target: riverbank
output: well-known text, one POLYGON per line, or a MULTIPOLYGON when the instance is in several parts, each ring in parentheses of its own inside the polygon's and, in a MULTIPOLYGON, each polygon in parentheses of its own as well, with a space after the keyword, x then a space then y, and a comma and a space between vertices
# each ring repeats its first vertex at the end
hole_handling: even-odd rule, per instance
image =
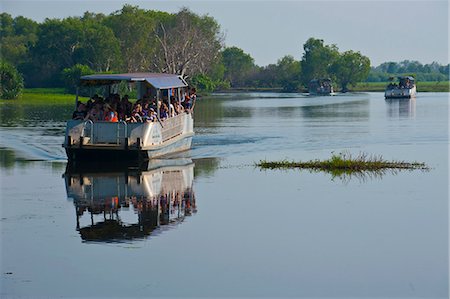
MULTIPOLYGON (((417 82, 417 92, 450 92, 450 81, 428 81, 424 82, 417 82)), ((355 87, 349 87, 349 92, 384 92, 387 84, 386 82, 361 82, 357 83, 355 87)), ((265 88, 243 87, 239 87, 237 88, 232 88, 225 90, 220 90, 219 92, 227 93, 244 92, 283 92, 283 89, 278 87, 274 88, 265 88)), ((309 92, 305 89, 303 89, 298 92, 306 93, 309 92)))
MULTIPOLYGON (((14 101, 19 103, 25 101, 28 103, 62 104, 73 103, 75 100, 75 95, 66 92, 64 88, 26 88, 18 99, 14 100, 3 100, 6 101, 14 101)), ((440 82, 417 82, 417 88, 418 92, 450 92, 450 81, 440 82)), ((386 86, 386 82, 361 82, 354 87, 350 88, 349 92, 384 92, 386 86)), ((261 88, 241 87, 239 88, 229 88, 231 89, 216 91, 222 93, 267 92, 283 92, 282 88, 261 88)), ((87 97, 79 97, 80 100, 87 101, 87 97)), ((299 92, 307 93, 307 90, 303 90, 299 92)))
MULTIPOLYGON (((428 81, 426 82, 417 82, 417 92, 450 92, 450 81, 428 81)), ((351 87, 349 91, 358 92, 384 92, 386 86, 386 82, 359 82, 355 87, 351 87)))

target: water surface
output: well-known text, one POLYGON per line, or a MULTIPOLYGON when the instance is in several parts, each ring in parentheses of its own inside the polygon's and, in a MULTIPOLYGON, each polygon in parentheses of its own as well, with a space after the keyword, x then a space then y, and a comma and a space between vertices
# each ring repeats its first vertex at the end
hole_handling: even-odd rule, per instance
POLYGON ((327 97, 308 97, 301 94, 248 93, 244 94, 219 94, 198 100, 195 115, 195 134, 192 150, 160 165, 111 168, 96 167, 76 169, 67 166, 62 147, 65 119, 71 115, 73 105, 27 106, 12 102, 0 103, 1 240, 1 297, 78 297, 83 298, 114 297, 187 297, 416 298, 448 298, 448 110, 448 93, 421 93, 413 100, 384 100, 382 93, 358 93, 327 97), (431 171, 406 171, 373 177, 333 178, 328 174, 305 171, 262 171, 252 165, 261 159, 305 160, 323 158, 342 151, 381 155, 386 159, 426 162, 431 171))

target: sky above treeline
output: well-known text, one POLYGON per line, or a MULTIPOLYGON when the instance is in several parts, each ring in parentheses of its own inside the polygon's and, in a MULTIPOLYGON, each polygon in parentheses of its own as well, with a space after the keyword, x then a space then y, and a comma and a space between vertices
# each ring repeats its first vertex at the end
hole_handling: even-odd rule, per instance
POLYGON ((416 60, 424 64, 435 61, 441 64, 449 64, 449 0, 407 1, 403 0, 389 1, 362 0, 358 1, 304 1, 300 0, 280 1, 266 1, 248 0, 244 1, 226 0, 213 0, 205 1, 187 0, 183 1, 171 0, 138 1, 104 0, 89 1, 83 0, 65 0, 53 1, 31 0, 0 0, 1 10, 15 17, 20 15, 41 22, 48 18, 63 18, 71 16, 82 16, 85 11, 108 14, 121 9, 124 4, 136 5, 143 9, 159 10, 174 13, 185 7, 200 15, 208 14, 217 20, 225 34, 225 46, 238 46, 252 56, 257 65, 263 66, 273 63, 285 55, 292 55, 296 59, 301 59, 303 52, 303 45, 309 37, 324 39, 325 44, 336 44, 340 51, 355 50, 369 57, 373 66, 389 61, 416 60))

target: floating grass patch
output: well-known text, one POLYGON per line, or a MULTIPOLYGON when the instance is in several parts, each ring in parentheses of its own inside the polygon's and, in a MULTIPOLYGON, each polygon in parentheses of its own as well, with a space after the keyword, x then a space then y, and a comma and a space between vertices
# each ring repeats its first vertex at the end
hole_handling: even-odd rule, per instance
POLYGON ((341 153, 337 154, 333 154, 331 158, 327 160, 312 160, 304 162, 298 162, 285 160, 279 161, 269 161, 263 160, 255 164, 262 169, 306 169, 314 171, 324 171, 334 175, 332 177, 346 175, 365 175, 374 176, 383 175, 387 171, 395 172, 401 170, 412 170, 417 169, 426 170, 430 169, 423 163, 415 162, 393 161, 388 161, 383 159, 382 156, 370 155, 363 153, 353 156, 348 153, 341 153))

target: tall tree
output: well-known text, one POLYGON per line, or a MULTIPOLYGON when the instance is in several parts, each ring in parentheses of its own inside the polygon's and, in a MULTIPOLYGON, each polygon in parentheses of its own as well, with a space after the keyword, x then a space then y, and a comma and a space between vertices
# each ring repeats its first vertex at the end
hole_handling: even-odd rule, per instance
POLYGON ((301 81, 300 80, 301 70, 301 66, 300 61, 296 61, 293 56, 288 55, 278 60, 277 67, 278 81, 281 86, 283 90, 288 92, 297 91, 300 86, 301 81))
POLYGON ((364 56, 359 52, 349 51, 341 53, 331 66, 330 70, 334 78, 340 85, 343 92, 348 91, 348 84, 353 86, 358 82, 364 81, 367 79, 370 69, 370 61, 368 57, 364 56))
POLYGON ((301 61, 301 65, 302 83, 306 86, 308 85, 309 81, 315 78, 326 78, 330 76, 329 68, 333 64, 335 60, 339 55, 338 49, 336 45, 324 45, 324 41, 320 39, 309 38, 304 45, 304 53, 301 61))
POLYGON ((114 68, 117 69, 120 64, 120 56, 119 43, 112 30, 93 18, 85 18, 72 17, 61 20, 55 19, 47 19, 40 27, 38 37, 38 41, 32 51, 34 63, 30 73, 38 73, 39 77, 32 80, 43 80, 52 85, 57 85, 61 84, 60 76, 62 69, 69 68, 78 63, 87 65, 91 68, 98 72, 109 71, 114 68))
POLYGON ((232 87, 243 86, 247 77, 249 76, 256 67, 254 63, 254 59, 250 55, 246 53, 241 49, 237 47, 231 47, 223 49, 222 56, 223 63, 225 67, 225 79, 229 81, 232 87))
POLYGON ((220 30, 220 26, 212 17, 206 16, 199 16, 193 13, 186 8, 182 8, 177 14, 158 23, 155 30, 155 36, 159 44, 154 57, 154 66, 158 71, 166 73, 174 73, 186 76, 197 74, 205 74, 209 72, 218 61, 223 43, 223 36, 220 30))
POLYGON ((26 62, 29 54, 29 49, 37 42, 37 36, 38 24, 34 21, 21 16, 19 16, 13 19, 8 13, 2 13, 0 16, 0 56, 2 60, 14 65, 17 67, 26 62))
POLYGON ((157 41, 154 34, 156 24, 161 20, 169 17, 171 15, 163 12, 147 11, 134 6, 128 5, 124 5, 122 9, 113 13, 105 18, 103 23, 112 29, 116 37, 120 43, 120 50, 123 59, 124 69, 127 72, 150 71, 153 67, 153 62, 156 49, 157 41))

